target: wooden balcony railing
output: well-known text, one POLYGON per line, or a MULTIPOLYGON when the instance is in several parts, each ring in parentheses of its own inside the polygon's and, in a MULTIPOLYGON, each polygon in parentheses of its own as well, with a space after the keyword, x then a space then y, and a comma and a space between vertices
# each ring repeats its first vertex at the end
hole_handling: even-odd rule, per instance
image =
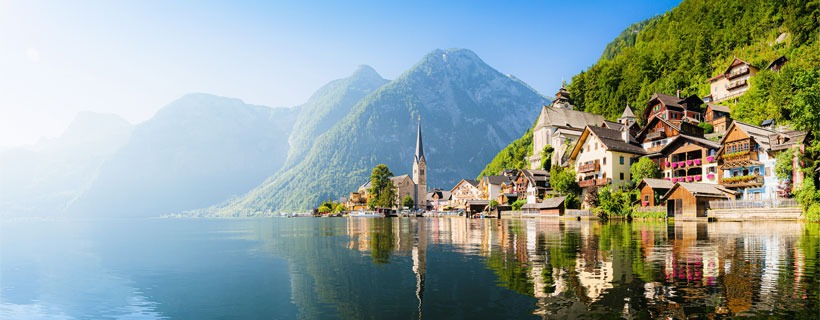
POLYGON ((732 188, 747 187, 761 187, 764 183, 764 177, 760 175, 745 175, 747 176, 742 176, 723 178, 721 182, 723 186, 732 188))
POLYGON ((743 151, 741 152, 731 153, 722 155, 721 159, 723 163, 722 168, 733 168, 746 166, 751 165, 759 164, 759 157, 757 151, 743 151))
POLYGON ((750 69, 748 67, 744 67, 737 70, 726 75, 726 78, 730 80, 737 77, 744 75, 749 73, 750 69))
POLYGON ((583 180, 579 181, 579 186, 583 188, 597 186, 601 186, 605 185, 609 183, 609 179, 607 178, 604 178, 600 179, 595 179, 583 180))
POLYGON ((747 84, 747 80, 739 80, 734 82, 733 82, 726 85, 726 89, 728 90, 732 90, 745 85, 747 84))
POLYGON ((654 131, 656 132, 651 132, 646 135, 646 140, 653 141, 651 140, 656 140, 666 138, 666 134, 665 131, 654 131))
POLYGON ((598 163, 589 163, 587 164, 579 165, 578 169, 578 173, 596 172, 600 170, 600 164, 598 163))

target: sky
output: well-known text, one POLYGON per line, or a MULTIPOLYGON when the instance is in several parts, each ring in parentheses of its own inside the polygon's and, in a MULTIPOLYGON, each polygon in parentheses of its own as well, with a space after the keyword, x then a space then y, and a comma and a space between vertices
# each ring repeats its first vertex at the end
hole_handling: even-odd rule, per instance
POLYGON ((602 1, 277 1, 138 1, 68 1, 0 0, 0 94, 0 148, 32 144, 42 138, 58 136, 81 110, 116 114, 135 124, 149 119, 159 109, 187 93, 200 92, 241 99, 247 103, 275 107, 292 107, 304 103, 314 91, 326 83, 352 74, 360 64, 370 65, 385 78, 392 80, 418 62, 424 55, 436 49, 468 48, 500 72, 515 76, 550 97, 562 83, 596 62, 607 43, 631 24, 665 12, 677 5, 680 0, 602 1))

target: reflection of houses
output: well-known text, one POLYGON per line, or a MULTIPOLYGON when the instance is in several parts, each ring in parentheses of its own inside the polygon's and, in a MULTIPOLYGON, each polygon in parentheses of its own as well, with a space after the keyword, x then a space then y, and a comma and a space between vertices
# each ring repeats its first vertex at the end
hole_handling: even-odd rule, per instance
POLYGON ((560 164, 567 151, 567 147, 577 140, 585 126, 599 126, 605 120, 603 116, 575 110, 570 94, 563 86, 556 94, 556 98, 550 106, 543 106, 535 126, 533 133, 533 156, 529 157, 530 167, 533 169, 540 169, 541 157, 541 153, 545 146, 550 145, 554 148, 554 152, 551 160, 553 165, 560 164))
POLYGON ((586 127, 571 153, 570 160, 574 161, 577 178, 580 187, 586 189, 611 183, 619 186, 626 185, 630 180, 630 167, 637 157, 647 153, 637 143, 627 130, 618 131, 599 127, 586 127))
POLYGON ((734 58, 726 70, 714 77, 709 79, 710 87, 710 95, 706 98, 711 102, 717 102, 740 96, 749 89, 749 79, 757 73, 759 69, 738 58, 734 58))
POLYGON ((641 206, 656 206, 660 205, 660 198, 673 187, 673 183, 664 179, 643 178, 637 186, 637 190, 640 192, 639 199, 641 206))
POLYGON ((472 200, 482 200, 482 193, 478 186, 478 181, 470 179, 463 179, 458 183, 457 183, 451 191, 451 199, 450 206, 459 208, 466 209, 467 201, 472 200))
POLYGON ((666 202, 668 215, 678 218, 689 218, 706 217, 706 211, 709 206, 709 201, 720 200, 730 200, 735 198, 737 192, 727 189, 722 186, 702 183, 695 183, 677 182, 660 200, 666 202))
MULTIPOLYGON (((774 173, 776 153, 795 148, 802 150, 806 133, 798 131, 779 132, 737 121, 733 121, 726 134, 720 141, 722 146, 717 155, 721 172, 719 181, 723 186, 742 192, 742 200, 759 200, 776 198, 779 182, 774 173)), ((798 181, 803 180, 799 170, 793 170, 797 174, 793 180, 798 181)), ((801 168, 795 159, 792 164, 796 168, 801 168)))

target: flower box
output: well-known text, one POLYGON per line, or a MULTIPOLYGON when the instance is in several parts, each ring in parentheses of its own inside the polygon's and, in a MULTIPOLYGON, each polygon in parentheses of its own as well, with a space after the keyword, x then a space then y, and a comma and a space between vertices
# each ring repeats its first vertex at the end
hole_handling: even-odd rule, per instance
POLYGON ((702 180, 702 176, 700 175, 696 175, 698 176, 694 176, 694 180, 696 181, 700 181, 702 180))
POLYGON ((707 156, 706 160, 708 161, 706 162, 712 163, 710 162, 714 162, 715 159, 714 156, 707 156))
POLYGON ((678 178, 673 178, 672 177, 671 182, 675 183, 679 181, 678 178))
POLYGON ((691 182, 693 179, 693 177, 691 176, 687 176, 686 179, 687 182, 691 182))
POLYGON ((693 163, 693 161, 691 160, 686 160, 686 164, 687 166, 691 166, 693 163))
POLYGON ((694 162, 695 165, 701 165, 701 160, 699 159, 695 159, 694 162))
POLYGON ((669 161, 665 161, 664 164, 667 168, 668 167, 670 166, 670 162, 669 161))
POLYGON ((708 173, 706 177, 711 180, 715 178, 715 175, 712 173, 708 173))
POLYGON ((678 166, 680 167, 684 167, 686 163, 684 162, 686 161, 680 161, 679 163, 678 161, 678 166))
POLYGON ((671 163, 671 168, 673 169, 677 168, 677 163, 671 163))
POLYGON ((665 180, 670 181, 671 179, 672 178, 666 177, 665 180))
POLYGON ((642 201, 642 205, 644 206, 648 206, 649 202, 647 201, 642 201))

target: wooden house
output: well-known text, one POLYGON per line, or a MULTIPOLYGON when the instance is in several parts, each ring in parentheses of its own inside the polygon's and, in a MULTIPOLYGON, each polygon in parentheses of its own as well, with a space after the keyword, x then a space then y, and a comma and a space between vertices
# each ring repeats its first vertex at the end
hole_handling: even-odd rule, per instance
POLYGON ((693 183, 679 182, 674 185, 660 200, 666 202, 667 210, 667 216, 677 218, 702 218, 707 216, 707 211, 709 208, 709 201, 718 200, 730 200, 735 199, 737 192, 718 185, 699 183, 693 183))
POLYGON ((663 179, 643 178, 636 188, 640 192, 639 199, 639 204, 642 206, 656 206, 661 204, 659 199, 671 189, 674 184, 668 180, 663 179))
POLYGON ((564 204, 566 197, 564 196, 557 197, 544 199, 544 201, 539 203, 526 204, 521 208, 523 212, 528 213, 535 214, 539 214, 549 216, 564 216, 565 205, 564 204))
POLYGON ((700 98, 695 95, 683 98, 679 96, 675 96, 658 93, 656 93, 650 98, 642 117, 648 121, 653 117, 657 117, 675 123, 684 121, 697 122, 702 121, 702 111, 701 106, 703 102, 700 98))
POLYGON ((715 133, 725 133, 732 120, 730 116, 730 108, 726 106, 719 105, 708 103, 704 115, 704 122, 708 123, 712 125, 715 133))

